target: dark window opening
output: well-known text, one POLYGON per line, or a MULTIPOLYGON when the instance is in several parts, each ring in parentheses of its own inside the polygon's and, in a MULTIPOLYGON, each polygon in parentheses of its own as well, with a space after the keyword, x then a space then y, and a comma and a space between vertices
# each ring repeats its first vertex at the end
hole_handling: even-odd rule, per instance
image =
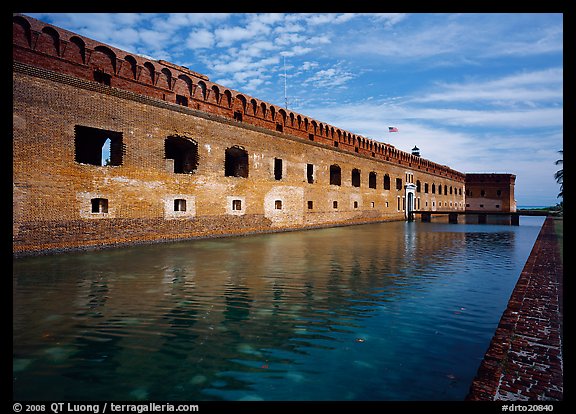
POLYGON ((421 192, 421 184, 420 180, 417 180, 416 183, 416 192, 421 192))
POLYGON ((174 211, 186 211, 186 200, 184 199, 175 199, 174 202, 174 211))
POLYGON ((501 190, 497 190, 496 194, 497 194, 498 197, 500 197, 502 193, 502 191, 501 190))
POLYGON ((111 75, 108 74, 99 70, 95 70, 94 73, 94 80, 99 83, 107 86, 111 86, 111 75))
POLYGON ((310 141, 314 141, 314 134, 310 133, 308 136, 308 137, 310 141))
POLYGON ((447 195, 448 194, 448 190, 447 185, 444 185, 444 195, 447 195))
POLYGON ((482 196, 480 197, 485 197, 485 190, 481 190, 480 194, 482 196))
POLYGON ((232 200, 232 210, 236 211, 240 211, 242 208, 242 204, 241 200, 232 200))
POLYGON ((401 190, 402 188, 402 179, 400 178, 396 178, 396 190, 401 190))
POLYGON ((333 143, 334 147, 338 147, 339 145, 338 141, 334 141, 333 143))
POLYGON ((235 146, 230 148, 226 149, 225 154, 225 176, 238 177, 248 178, 248 155, 247 151, 239 147, 235 146))
POLYGON ((280 200, 275 200, 275 209, 280 210, 282 209, 282 201, 280 200))
POLYGON ((242 122, 242 113, 239 111, 235 111, 233 115, 234 120, 241 122, 242 122))
POLYGON ((199 161, 198 144, 194 141, 188 138, 179 136, 170 136, 165 139, 165 159, 173 161, 173 168, 170 164, 170 171, 175 173, 186 174, 190 174, 195 172, 198 166, 199 161))
POLYGON ((390 190, 391 183, 390 182, 390 178, 388 174, 387 173, 384 177, 384 190, 390 190))
POLYGON ((377 177, 375 172, 370 172, 369 175, 369 188, 376 189, 377 185, 377 177))
POLYGON ((93 198, 95 199, 91 199, 91 212, 94 213, 108 213, 108 200, 103 198, 93 198))
POLYGON ((314 167, 313 164, 307 164, 307 182, 310 183, 314 183, 314 179, 313 175, 314 171, 314 167))
POLYGON ((500 205, 498 204, 494 206, 497 208, 500 208, 500 205))
POLYGON ((429 192, 429 185, 430 184, 426 183, 424 185, 424 192, 427 193, 429 192))
POLYGON ((313 201, 308 201, 307 204, 308 209, 313 209, 313 201))
POLYGON ((124 146, 122 140, 122 133, 118 132, 76 125, 75 128, 75 161, 79 163, 100 166, 117 166, 122 165, 124 146))
POLYGON ((357 147, 355 147, 354 150, 356 153, 359 153, 359 148, 357 147))
POLYGON ((274 178, 277 180, 281 180, 282 178, 282 170, 283 164, 282 159, 275 158, 274 161, 274 178))
POLYGON ((341 184, 341 168, 337 165, 331 165, 330 168, 330 185, 336 185, 340 186, 341 184))
POLYGON ((176 103, 179 105, 188 107, 188 98, 184 96, 180 95, 176 95, 176 103))
POLYGON ((276 131, 281 132, 283 132, 283 125, 279 123, 276 123, 276 131))
POLYGON ((333 201, 333 208, 336 209, 338 208, 338 201, 333 201))
POLYGON ((433 182, 432 187, 432 194, 435 194, 436 188, 435 184, 433 182))
POLYGON ((354 209, 357 209, 358 207, 358 201, 354 201, 353 206, 354 209))
POLYGON ((353 169, 352 172, 351 178, 352 186, 355 187, 360 187, 361 175, 361 173, 359 169, 353 169))

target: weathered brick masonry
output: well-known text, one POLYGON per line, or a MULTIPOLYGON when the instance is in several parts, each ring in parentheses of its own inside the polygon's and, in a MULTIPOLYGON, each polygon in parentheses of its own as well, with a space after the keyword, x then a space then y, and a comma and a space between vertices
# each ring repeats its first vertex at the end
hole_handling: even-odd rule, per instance
POLYGON ((465 174, 382 143, 335 127, 210 82, 206 76, 164 61, 155 61, 114 48, 23 15, 13 15, 13 247, 15 256, 83 248, 318 227, 404 219, 408 207, 421 210, 465 210, 465 174), (110 145, 110 162, 101 164, 105 146, 110 145))
POLYGON ((532 249, 531 253, 512 294, 509 302, 470 390, 467 400, 563 400, 562 315, 562 280, 563 268, 560 258, 553 218, 547 218, 532 249))

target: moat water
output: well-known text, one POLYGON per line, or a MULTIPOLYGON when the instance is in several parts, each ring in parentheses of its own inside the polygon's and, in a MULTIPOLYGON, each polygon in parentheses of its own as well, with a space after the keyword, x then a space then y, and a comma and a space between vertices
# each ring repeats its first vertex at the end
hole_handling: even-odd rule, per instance
POLYGON ((161 244, 54 256, 21 258, 13 261, 13 398, 17 400, 191 400, 461 400, 465 397, 539 231, 543 217, 521 217, 519 226, 396 222, 296 232, 161 244))

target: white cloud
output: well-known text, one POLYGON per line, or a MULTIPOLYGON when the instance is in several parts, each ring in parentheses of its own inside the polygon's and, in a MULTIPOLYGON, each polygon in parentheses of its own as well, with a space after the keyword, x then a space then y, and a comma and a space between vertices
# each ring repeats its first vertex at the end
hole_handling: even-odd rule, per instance
POLYGON ((210 48, 215 44, 214 36, 212 32, 206 29, 199 29, 190 33, 187 38, 185 43, 187 48, 192 49, 197 49, 210 48))

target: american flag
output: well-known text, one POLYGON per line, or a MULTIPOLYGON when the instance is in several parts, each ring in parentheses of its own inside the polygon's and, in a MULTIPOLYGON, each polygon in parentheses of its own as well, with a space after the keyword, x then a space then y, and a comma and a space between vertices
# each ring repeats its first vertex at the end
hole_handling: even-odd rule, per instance
POLYGON ((391 127, 389 127, 389 132, 398 132, 398 128, 394 127, 389 126, 391 127))

